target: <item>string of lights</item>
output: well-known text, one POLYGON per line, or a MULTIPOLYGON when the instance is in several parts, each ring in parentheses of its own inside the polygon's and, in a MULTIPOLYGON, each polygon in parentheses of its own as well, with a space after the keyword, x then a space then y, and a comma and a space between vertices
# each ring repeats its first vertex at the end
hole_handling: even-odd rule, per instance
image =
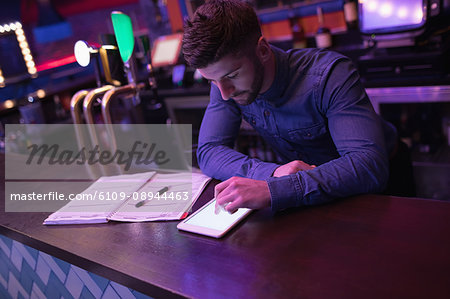
MULTIPOLYGON (((33 77, 37 76, 37 71, 36 66, 23 29, 22 28, 22 23, 18 22, 8 24, 0 25, 0 34, 8 34, 14 32, 16 36, 24 60, 27 68, 28 73, 33 77)), ((3 75, 1 69, 0 65, 0 86, 3 87, 5 83, 5 79, 3 75)))

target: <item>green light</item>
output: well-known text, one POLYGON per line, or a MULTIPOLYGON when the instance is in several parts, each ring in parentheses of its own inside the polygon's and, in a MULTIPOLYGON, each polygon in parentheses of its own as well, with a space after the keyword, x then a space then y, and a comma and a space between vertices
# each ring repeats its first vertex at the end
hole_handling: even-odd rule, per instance
POLYGON ((111 15, 114 31, 118 46, 121 57, 124 63, 127 63, 131 56, 133 52, 134 46, 134 41, 135 43, 132 25, 130 17, 123 13, 118 11, 113 11, 111 15))

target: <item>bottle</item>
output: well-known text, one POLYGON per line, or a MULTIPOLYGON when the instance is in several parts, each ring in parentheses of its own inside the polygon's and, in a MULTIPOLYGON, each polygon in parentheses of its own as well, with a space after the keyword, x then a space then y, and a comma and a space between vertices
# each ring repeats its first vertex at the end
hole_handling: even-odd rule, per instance
POLYGON ((330 31, 324 24, 324 20, 322 8, 319 5, 317 8, 317 12, 319 28, 318 29, 315 36, 316 46, 319 48, 328 48, 332 46, 332 40, 330 31))
POLYGON ((357 2, 354 0, 344 0, 343 11, 344 11, 344 15, 348 30, 349 29, 356 29, 358 26, 358 13, 357 2))
POLYGON ((298 49, 302 48, 306 48, 307 46, 307 41, 303 28, 299 22, 298 18, 292 15, 289 19, 290 24, 292 32, 293 49, 294 48, 298 49))

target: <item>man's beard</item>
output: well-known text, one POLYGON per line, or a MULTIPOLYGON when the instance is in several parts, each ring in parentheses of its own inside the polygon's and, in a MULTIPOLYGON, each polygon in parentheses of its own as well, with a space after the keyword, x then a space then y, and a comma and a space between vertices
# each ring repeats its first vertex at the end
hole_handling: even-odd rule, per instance
MULTIPOLYGON (((253 103, 258 96, 261 90, 264 76, 264 67, 263 65, 258 58, 259 57, 254 57, 253 59, 254 75, 255 76, 250 89, 249 91, 242 92, 248 94, 247 98, 242 100, 236 99, 234 99, 237 104, 245 106, 250 104, 253 103)), ((239 96, 239 93, 236 95, 239 96)))

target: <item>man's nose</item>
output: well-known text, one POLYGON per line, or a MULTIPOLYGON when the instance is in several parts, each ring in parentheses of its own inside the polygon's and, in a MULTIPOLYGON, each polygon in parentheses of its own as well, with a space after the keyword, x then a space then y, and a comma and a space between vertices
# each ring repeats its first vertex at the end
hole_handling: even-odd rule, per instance
POLYGON ((234 86, 227 80, 225 80, 218 83, 218 87, 224 100, 229 100, 232 94, 235 90, 234 86))

